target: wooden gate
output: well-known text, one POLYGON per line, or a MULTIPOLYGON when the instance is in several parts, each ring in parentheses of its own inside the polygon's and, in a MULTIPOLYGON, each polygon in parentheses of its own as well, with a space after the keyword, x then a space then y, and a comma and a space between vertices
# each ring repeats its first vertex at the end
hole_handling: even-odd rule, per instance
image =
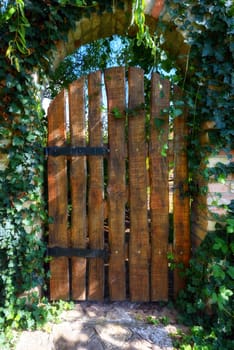
MULTIPOLYGON (((102 300, 107 296, 111 300, 151 301, 168 300, 169 280, 169 255, 173 257, 175 262, 187 265, 190 256, 189 201, 187 186, 186 130, 185 113, 174 120, 173 131, 173 141, 169 141, 169 113, 171 88, 169 80, 162 80, 157 73, 152 73, 150 107, 145 109, 144 72, 139 68, 129 68, 127 79, 124 67, 106 69, 103 79, 101 71, 89 74, 87 80, 83 77, 72 83, 67 92, 63 91, 52 102, 48 111, 48 146, 46 150, 48 158, 48 199, 49 215, 53 221, 49 226, 49 244, 48 251, 52 258, 50 265, 50 296, 52 300, 62 299, 83 300, 102 300), (107 121, 103 121, 103 96, 107 95, 107 121), (169 166, 173 161, 173 169, 169 171, 169 166), (173 231, 173 238, 169 237, 169 231, 173 231), (169 143, 169 151, 165 151, 169 143)), ((185 284, 178 268, 173 271, 173 291, 174 297, 185 284)), ((174 96, 180 100, 181 92, 174 86, 174 96)))

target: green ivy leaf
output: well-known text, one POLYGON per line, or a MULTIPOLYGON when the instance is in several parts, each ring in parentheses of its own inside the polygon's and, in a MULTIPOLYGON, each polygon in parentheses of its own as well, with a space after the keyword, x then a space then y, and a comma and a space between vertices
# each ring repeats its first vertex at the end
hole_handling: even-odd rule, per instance
POLYGON ((210 42, 208 41, 207 41, 204 46, 202 51, 202 55, 203 57, 212 55, 213 51, 213 49, 210 42))
POLYGON ((154 124, 156 127, 156 128, 160 130, 164 124, 165 122, 165 120, 161 118, 156 118, 155 116, 154 120, 154 124))
POLYGON ((172 113, 174 118, 178 117, 183 114, 183 110, 178 108, 174 109, 173 109, 172 113))
POLYGON ((226 242, 222 239, 218 237, 216 237, 215 242, 214 246, 213 244, 213 249, 216 250, 221 250, 225 255, 228 251, 228 246, 226 242))
POLYGON ((232 266, 228 266, 227 270, 227 274, 234 280, 234 267, 232 266))
POLYGON ((25 142, 23 137, 15 136, 14 135, 12 142, 13 146, 22 146, 24 143, 25 142))
POLYGON ((234 219, 230 218, 227 218, 226 223, 227 221, 227 232, 230 233, 234 233, 234 219))
POLYGON ((164 158, 165 157, 167 156, 168 144, 166 143, 162 146, 161 154, 164 158))
POLYGON ((220 289, 220 296, 221 296, 223 301, 226 303, 229 299, 229 297, 233 295, 233 292, 229 289, 224 286, 221 286, 220 289))
POLYGON ((217 279, 224 280, 225 276, 225 272, 223 270, 221 266, 217 265, 213 265, 212 268, 213 276, 217 279))
POLYGON ((4 14, 4 20, 7 21, 15 14, 16 10, 16 8, 14 7, 10 7, 4 14))
POLYGON ((123 117, 123 115, 117 107, 115 107, 112 109, 112 113, 116 119, 119 119, 123 117))

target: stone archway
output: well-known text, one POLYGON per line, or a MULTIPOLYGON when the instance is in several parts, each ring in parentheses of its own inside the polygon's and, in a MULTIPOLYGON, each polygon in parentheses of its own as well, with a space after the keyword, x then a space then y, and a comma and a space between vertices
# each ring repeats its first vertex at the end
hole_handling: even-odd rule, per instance
MULTIPOLYGON (((116 34, 119 35, 127 35, 132 36, 136 35, 137 28, 131 24, 132 12, 132 1, 125 0, 122 9, 115 5, 116 2, 113 2, 111 11, 99 13, 98 9, 89 16, 91 17, 83 17, 78 21, 76 23, 75 28, 70 30, 68 33, 68 41, 58 41, 56 44, 56 49, 53 53, 53 67, 56 68, 63 59, 74 52, 77 48, 90 42, 116 34)), ((176 63, 183 73, 186 69, 187 59, 189 51, 189 46, 184 39, 184 33, 180 32, 174 23, 170 21, 170 16, 164 0, 147 0, 145 9, 146 23, 149 27, 150 31, 154 32, 160 28, 157 28, 159 16, 161 16, 162 20, 166 24, 165 37, 165 41, 163 48, 174 58, 176 63)))

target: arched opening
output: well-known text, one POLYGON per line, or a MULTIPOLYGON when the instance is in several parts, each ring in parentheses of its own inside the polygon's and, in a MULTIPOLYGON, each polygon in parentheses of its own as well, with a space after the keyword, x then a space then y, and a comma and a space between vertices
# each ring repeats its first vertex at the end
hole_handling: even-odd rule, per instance
MULTIPOLYGON (((138 31, 137 27, 131 24, 132 8, 126 0, 122 9, 114 8, 110 12, 98 13, 93 13, 88 17, 83 18, 76 23, 75 28, 69 31, 67 41, 60 41, 56 43, 56 49, 53 53, 53 69, 55 69, 66 56, 70 55, 78 48, 91 42, 114 35, 134 37, 138 31)), ((189 46, 185 40, 185 33, 181 33, 174 23, 170 22, 170 17, 164 8, 164 14, 162 19, 159 19, 164 23, 163 28, 164 42, 162 46, 182 72, 186 71, 187 62, 189 50, 189 46)), ((162 31, 158 23, 159 12, 155 15, 157 16, 146 14, 146 25, 148 26, 151 33, 157 33, 158 37, 162 31)))

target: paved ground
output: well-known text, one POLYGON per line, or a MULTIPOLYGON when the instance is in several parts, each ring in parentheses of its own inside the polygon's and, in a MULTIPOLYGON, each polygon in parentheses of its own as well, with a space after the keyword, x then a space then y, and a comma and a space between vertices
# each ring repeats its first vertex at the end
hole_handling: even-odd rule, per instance
POLYGON ((161 307, 156 304, 148 304, 123 302, 101 303, 84 302, 75 305, 75 309, 63 313, 61 323, 57 324, 48 324, 45 331, 23 332, 20 337, 16 346, 16 350, 106 350, 127 350, 157 350, 161 349, 166 350, 173 350, 170 334, 175 333, 182 327, 177 324, 177 316, 175 310, 165 307, 161 307), (159 323, 157 326, 149 322, 149 319, 154 320, 161 320, 165 324, 159 323))

